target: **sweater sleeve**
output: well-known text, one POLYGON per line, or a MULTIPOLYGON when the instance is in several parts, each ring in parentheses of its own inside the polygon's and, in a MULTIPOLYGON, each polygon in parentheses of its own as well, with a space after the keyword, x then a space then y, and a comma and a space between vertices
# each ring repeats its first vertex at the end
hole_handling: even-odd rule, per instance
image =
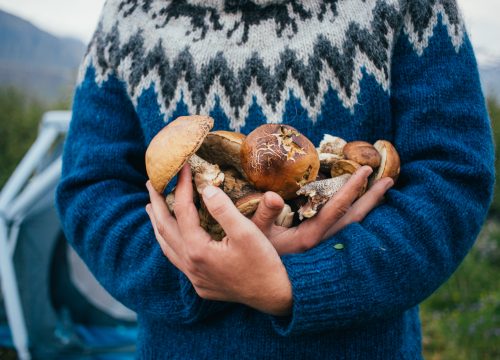
POLYGON ((444 21, 438 22, 427 46, 421 54, 403 32, 395 45, 391 73, 391 101, 394 130, 393 142, 400 153, 402 163, 400 177, 396 186, 387 193, 385 203, 370 212, 361 223, 353 223, 331 238, 305 253, 284 256, 283 260, 292 284, 293 308, 291 317, 271 318, 276 331, 283 335, 290 335, 356 326, 369 322, 396 316, 417 305, 436 290, 455 270, 473 244, 485 218, 491 199, 494 180, 494 158, 491 130, 471 45, 465 33, 459 49, 453 44, 444 21))
POLYGON ((135 110, 126 92, 124 84, 111 74, 99 86, 95 80, 95 69, 89 65, 84 81, 78 86, 75 94, 72 119, 64 148, 62 177, 57 190, 56 203, 66 237, 100 282, 113 296, 140 315, 147 315, 165 318, 165 321, 184 323, 195 322, 224 307, 224 303, 203 300, 197 295, 188 279, 167 260, 156 241, 153 230, 145 209, 149 199, 145 184, 147 180, 144 162, 146 146, 135 110))

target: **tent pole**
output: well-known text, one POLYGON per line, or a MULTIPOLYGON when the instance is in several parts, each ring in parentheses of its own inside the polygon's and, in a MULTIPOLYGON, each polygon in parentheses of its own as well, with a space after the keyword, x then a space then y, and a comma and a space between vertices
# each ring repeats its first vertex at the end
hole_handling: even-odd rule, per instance
POLYGON ((13 264, 7 240, 8 232, 4 217, 0 217, 0 270, 2 290, 5 302, 7 316, 18 358, 22 360, 27 360, 31 359, 28 347, 28 338, 26 325, 21 303, 13 264))

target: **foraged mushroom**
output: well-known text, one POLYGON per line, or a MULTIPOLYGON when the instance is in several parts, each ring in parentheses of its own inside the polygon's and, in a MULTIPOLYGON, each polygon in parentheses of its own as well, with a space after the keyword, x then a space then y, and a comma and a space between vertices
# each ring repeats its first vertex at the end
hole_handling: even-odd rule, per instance
POLYGON ((245 138, 244 134, 237 132, 224 131, 220 130, 208 133, 197 152, 198 155, 205 159, 222 167, 234 167, 243 177, 245 175, 241 167, 240 152, 242 144, 245 138))
POLYGON ((239 199, 235 204, 236 208, 245 216, 248 217, 254 214, 264 194, 259 192, 253 192, 255 193, 248 194, 239 199))
POLYGON ((339 137, 330 135, 325 133, 324 136, 320 143, 318 147, 318 153, 331 154, 338 155, 339 159, 344 157, 343 153, 343 149, 347 142, 343 139, 339 137))
POLYGON ((255 192, 255 190, 249 182, 242 178, 238 171, 235 169, 230 168, 230 169, 224 171, 224 181, 222 186, 223 190, 231 199, 234 202, 246 195, 255 192))
POLYGON ((319 160, 317 151, 312 142, 290 125, 279 124, 266 124, 260 126, 250 133, 243 142, 241 150, 241 161, 242 167, 249 181, 256 189, 264 191, 273 191, 279 194, 285 200, 296 196, 295 192, 302 186, 316 179, 319 168, 319 160))
POLYGON ((331 168, 333 164, 339 160, 345 159, 343 155, 332 154, 330 153, 318 153, 320 164, 320 171, 326 174, 330 174, 331 168))
POLYGON ((378 140, 374 145, 381 157, 381 162, 379 167, 377 171, 371 177, 369 186, 371 186, 375 180, 380 179, 384 177, 390 177, 396 182, 399 176, 400 170, 400 158, 398 153, 393 145, 389 141, 383 140, 378 140))
POLYGON ((276 225, 289 228, 292 226, 295 213, 291 211, 291 207, 287 204, 285 204, 281 212, 278 216, 275 222, 276 225))
POLYGON ((364 141, 355 141, 347 143, 344 147, 343 150, 346 159, 354 161, 361 165, 368 165, 374 169, 379 167, 381 161, 381 157, 379 153, 372 144, 364 141))
POLYGON ((351 160, 343 159, 333 162, 330 173, 332 177, 336 177, 345 174, 353 174, 357 169, 361 167, 361 165, 351 160))
POLYGON ((161 130, 152 140, 147 149, 145 157, 147 174, 155 190, 159 192, 163 192, 169 182, 178 172, 186 162, 189 162, 193 173, 197 190, 201 193, 204 187, 209 184, 218 186, 222 183, 224 176, 217 165, 211 164, 196 155, 195 153, 201 145, 205 137, 213 126, 213 118, 206 116, 193 115, 189 116, 180 117, 170 123, 161 130))
POLYGON ((315 181, 304 186, 297 191, 297 195, 304 195, 308 197, 307 203, 301 206, 298 211, 300 220, 313 217, 327 201, 337 193, 343 185, 344 186, 352 175, 348 174, 345 174, 340 176, 323 180, 315 181))
MULTIPOLYGON (((259 204, 262 199, 264 194, 259 192, 256 192, 251 194, 247 194, 236 202, 235 205, 238 209, 244 216, 249 217, 253 215, 257 209, 259 204)), ((294 214, 291 209, 289 205, 285 204, 282 210, 276 219, 274 224, 288 228, 292 226, 294 214)))

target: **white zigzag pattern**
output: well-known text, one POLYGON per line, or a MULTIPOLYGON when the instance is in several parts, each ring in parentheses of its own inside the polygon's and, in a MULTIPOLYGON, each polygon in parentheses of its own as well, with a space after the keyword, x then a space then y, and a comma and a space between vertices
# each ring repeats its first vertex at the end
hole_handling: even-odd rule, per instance
POLYGON ((423 33, 422 41, 419 40, 418 32, 415 29, 414 25, 411 20, 411 17, 407 14, 404 20, 404 32, 408 37, 417 54, 421 56, 429 44, 429 39, 432 37, 435 27, 438 23, 438 15, 441 14, 442 18, 442 23, 447 27, 447 31, 453 45, 457 54, 463 42, 465 31, 463 20, 459 11, 460 20, 458 25, 455 25, 450 22, 449 17, 445 11, 443 5, 439 3, 433 6, 432 13, 433 13, 428 26, 423 33))
MULTIPOLYGON (((230 127, 237 131, 245 125, 245 118, 255 98, 268 122, 280 123, 284 113, 286 104, 292 94, 300 100, 301 105, 307 112, 309 117, 315 122, 321 110, 322 102, 327 91, 331 88, 336 91, 339 99, 345 107, 354 112, 360 90, 360 83, 363 77, 363 69, 369 74, 373 76, 385 91, 388 91, 390 86, 389 82, 390 76, 386 77, 364 53, 356 49, 354 62, 353 81, 350 87, 350 97, 342 87, 338 77, 328 65, 324 63, 320 76, 319 91, 313 104, 309 102, 302 86, 288 72, 284 88, 280 93, 280 101, 276 104, 274 109, 265 99, 265 95, 254 78, 246 93, 243 107, 238 108, 239 116, 229 102, 229 98, 223 95, 226 91, 218 79, 214 81, 207 94, 205 104, 198 109, 191 100, 189 87, 183 77, 177 85, 175 94, 167 107, 160 90, 160 76, 156 68, 143 77, 132 98, 133 103, 136 107, 138 99, 143 91, 153 86, 157 95, 157 101, 166 122, 171 118, 181 98, 187 106, 190 113, 198 113, 207 114, 214 108, 217 98, 222 109, 230 121, 230 127)), ((424 40, 420 41, 409 16, 405 16, 404 30, 414 47, 417 54, 422 55, 424 50, 428 45, 428 41, 438 20, 438 14, 442 14, 443 23, 448 27, 448 33, 457 52, 462 43, 464 34, 463 25, 459 30, 459 35, 455 36, 455 26, 451 24, 441 4, 436 4, 433 9, 433 15, 428 27, 424 32, 424 40)), ((79 78, 81 82, 89 65, 96 69, 96 82, 100 84, 107 79, 113 69, 101 69, 97 61, 96 48, 91 48, 80 69, 79 78)), ((116 71, 126 79, 131 70, 132 63, 131 57, 122 59, 116 71)), ((395 32, 391 31, 387 35, 389 46, 386 51, 388 60, 392 50, 395 32)), ((128 93, 132 94, 132 90, 128 84, 128 93)), ((390 70, 390 63, 386 66, 390 70)))

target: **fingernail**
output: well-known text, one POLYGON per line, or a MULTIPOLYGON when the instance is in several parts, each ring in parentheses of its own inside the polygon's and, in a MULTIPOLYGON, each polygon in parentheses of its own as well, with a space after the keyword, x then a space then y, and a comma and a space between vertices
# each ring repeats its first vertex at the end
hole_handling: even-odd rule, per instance
POLYGON ((218 188, 214 186, 209 185, 208 187, 207 185, 203 191, 203 196, 208 199, 212 198, 218 191, 218 188))

